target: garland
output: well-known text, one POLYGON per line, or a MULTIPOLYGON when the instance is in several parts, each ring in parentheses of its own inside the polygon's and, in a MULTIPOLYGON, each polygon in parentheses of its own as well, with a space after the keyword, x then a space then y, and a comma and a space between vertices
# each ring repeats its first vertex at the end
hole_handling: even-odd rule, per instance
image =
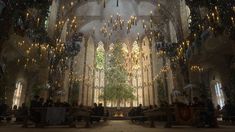
POLYGON ((172 51, 172 52, 176 52, 176 56, 173 60, 178 62, 179 63, 184 65, 187 64, 188 58, 190 58, 191 54, 192 53, 194 48, 200 47, 207 38, 210 33, 214 34, 216 36, 225 33, 230 36, 230 39, 235 40, 235 35, 234 37, 235 31, 235 0, 186 0, 186 3, 189 7, 191 12, 190 13, 191 20, 190 27, 189 27, 191 32, 188 38, 187 38, 177 45, 178 47, 173 50, 172 51), (204 11, 201 10, 203 9, 204 11), (203 14, 206 13, 208 14, 203 14))
POLYGON ((34 42, 38 42, 41 43, 49 41, 47 36, 47 34, 45 26, 45 21, 47 20, 49 11, 49 7, 51 4, 51 0, 11 0, 10 3, 11 4, 7 7, 11 10, 11 16, 9 16, 11 19, 11 23, 14 28, 14 31, 19 35, 24 36, 26 35, 31 38, 34 42))
POLYGON ((222 33, 221 31, 227 30, 228 33, 232 36, 234 32, 234 27, 235 11, 234 13, 235 0, 186 0, 186 4, 188 5, 191 10, 191 17, 192 21, 190 24, 190 29, 192 34, 195 34, 200 35, 205 29, 210 28, 216 33, 222 33), (208 10, 207 16, 204 18, 202 18, 200 8, 204 8, 207 10, 208 10))

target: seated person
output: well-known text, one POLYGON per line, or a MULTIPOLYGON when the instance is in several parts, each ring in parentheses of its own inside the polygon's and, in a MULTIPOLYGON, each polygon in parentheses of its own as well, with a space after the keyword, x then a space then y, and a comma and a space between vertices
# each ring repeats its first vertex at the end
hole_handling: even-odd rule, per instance
POLYGON ((139 116, 143 116, 144 115, 142 105, 141 103, 137 108, 136 110, 136 114, 139 116))
POLYGON ((39 109, 41 106, 39 101, 39 97, 37 94, 35 97, 34 95, 34 99, 31 101, 30 108, 30 113, 32 117, 32 121, 33 121, 37 124, 41 122, 41 113, 39 109))
POLYGON ((202 107, 202 103, 200 102, 198 97, 193 97, 193 100, 192 107, 202 107))
POLYGON ((100 116, 104 116, 104 106, 103 108, 102 103, 99 103, 98 107, 98 111, 97 115, 100 116))
POLYGON ((131 117, 136 115, 136 108, 135 107, 131 108, 132 109, 128 112, 128 116, 130 116, 131 117))
POLYGON ((28 109, 25 103, 23 103, 21 107, 20 106, 16 114, 16 122, 22 122, 27 118, 28 114, 28 109))
POLYGON ((49 99, 47 99, 43 106, 44 107, 52 107, 54 103, 53 104, 53 100, 49 99))
POLYGON ((59 98, 55 103, 55 107, 63 107, 63 104, 59 98))
POLYGON ((11 113, 11 111, 9 107, 6 103, 2 103, 2 105, 0 107, 0 111, 1 113, 0 114, 1 118, 0 116, 0 121, 4 119, 3 117, 8 117, 6 119, 8 123, 11 119, 11 115, 10 117, 11 113))
POLYGON ((225 121, 229 121, 232 119, 229 119, 233 116, 235 116, 234 111, 233 105, 232 104, 230 100, 229 99, 222 109, 223 120, 225 121))
POLYGON ((110 113, 109 115, 109 110, 106 110, 105 116, 108 117, 109 117, 110 113))
MULTIPOLYGON (((96 104, 94 104, 93 113, 94 116, 104 116, 104 106, 103 108, 102 103, 99 103, 98 107, 96 104)), ((97 117, 90 120, 95 121, 99 122, 101 119, 100 117, 99 117, 97 117)))
POLYGON ((92 109, 91 108, 92 114, 93 115, 97 115, 98 111, 98 107, 97 103, 94 103, 92 109))
POLYGON ((214 106, 211 100, 209 99, 206 100, 206 106, 205 104, 206 108, 206 116, 205 120, 206 118, 205 123, 210 127, 218 127, 217 120, 215 115, 215 111, 214 106))

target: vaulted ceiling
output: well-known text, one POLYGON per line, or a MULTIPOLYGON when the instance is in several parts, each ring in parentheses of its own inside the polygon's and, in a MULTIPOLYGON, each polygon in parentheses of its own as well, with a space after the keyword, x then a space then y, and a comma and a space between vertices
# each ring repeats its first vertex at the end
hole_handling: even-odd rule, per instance
MULTIPOLYGON (((167 11, 161 11, 163 10, 167 0, 120 0, 117 7, 117 0, 106 0, 105 7, 102 2, 98 2, 95 0, 88 0, 82 4, 78 4, 75 10, 70 13, 80 18, 80 27, 78 30, 88 36, 93 36, 94 40, 97 42, 101 41, 105 42, 110 43, 118 41, 123 41, 128 43, 132 43, 139 35, 142 39, 146 34, 146 29, 149 30, 161 30, 161 32, 166 32, 165 25, 169 23, 165 22, 167 11), (112 33, 110 38, 105 37, 100 31, 105 24, 111 26, 107 23, 112 15, 115 20, 118 13, 125 22, 124 29, 116 31, 107 31, 112 33), (127 35, 127 22, 131 16, 137 16, 137 25, 133 26, 127 35), (154 17, 154 26, 150 29, 150 11, 154 17), (147 28, 143 28, 143 19, 147 28), (160 9, 162 10, 157 10, 160 9)), ((112 30, 111 28, 107 28, 108 30, 112 30)), ((169 14, 168 17, 172 17, 169 14)))

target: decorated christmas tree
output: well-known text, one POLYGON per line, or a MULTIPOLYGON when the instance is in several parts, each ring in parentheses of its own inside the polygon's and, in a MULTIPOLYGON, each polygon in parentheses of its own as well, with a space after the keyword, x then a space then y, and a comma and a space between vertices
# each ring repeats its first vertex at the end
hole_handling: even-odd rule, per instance
POLYGON ((125 58, 122 50, 122 46, 120 43, 116 43, 118 44, 115 44, 112 50, 112 52, 109 56, 108 61, 108 65, 105 74, 107 83, 104 89, 104 93, 101 96, 104 100, 109 101, 116 103, 119 108, 122 101, 133 100, 135 96, 134 97, 133 91, 134 89, 129 85, 128 80, 128 75, 127 70, 126 70, 124 65, 125 63, 125 58))

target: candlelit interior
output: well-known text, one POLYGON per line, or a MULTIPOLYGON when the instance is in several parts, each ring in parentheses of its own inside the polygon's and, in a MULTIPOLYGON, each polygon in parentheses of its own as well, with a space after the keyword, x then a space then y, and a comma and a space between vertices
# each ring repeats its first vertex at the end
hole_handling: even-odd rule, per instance
POLYGON ((66 124, 77 127, 76 122, 84 121, 88 127, 95 122, 99 124, 101 120, 130 120, 136 124, 150 124, 152 128, 155 122, 164 122, 165 127, 171 127, 177 124, 194 126, 192 130, 197 127, 211 127, 216 128, 225 124, 234 125, 235 117, 235 44, 235 4, 234 0, 128 0, 16 0, 0 0, 0 131, 2 122, 12 124, 19 119, 24 127, 29 127, 27 123, 31 121, 36 127, 66 124))

